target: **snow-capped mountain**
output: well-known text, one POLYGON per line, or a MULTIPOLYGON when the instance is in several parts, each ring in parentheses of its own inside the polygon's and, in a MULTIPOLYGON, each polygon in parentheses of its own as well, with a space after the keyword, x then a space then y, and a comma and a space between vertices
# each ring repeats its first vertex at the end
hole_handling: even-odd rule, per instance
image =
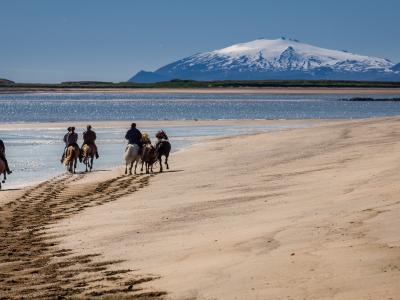
POLYGON ((260 39, 245 43, 237 44, 218 50, 196 54, 182 59, 162 67, 154 72, 140 71, 128 81, 135 82, 152 82, 176 79, 209 80, 234 80, 275 79, 329 79, 352 80, 400 80, 400 70, 390 61, 386 59, 355 54, 346 51, 330 50, 303 43, 292 39, 281 38, 272 40, 260 39))

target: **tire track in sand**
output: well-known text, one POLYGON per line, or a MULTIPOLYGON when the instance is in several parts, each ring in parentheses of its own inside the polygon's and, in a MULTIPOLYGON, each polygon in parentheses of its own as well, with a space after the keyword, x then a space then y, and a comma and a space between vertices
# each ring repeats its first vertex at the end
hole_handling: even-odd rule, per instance
POLYGON ((148 185, 151 176, 120 176, 95 184, 78 184, 85 175, 63 175, 42 183, 28 190, 21 196, 0 207, 0 299, 63 299, 80 298, 161 299, 166 293, 162 291, 147 291, 140 287, 141 283, 151 281, 158 278, 152 275, 146 276, 140 275, 134 270, 120 269, 116 268, 121 261, 103 261, 99 260, 101 254, 75 255, 71 249, 59 249, 57 240, 60 236, 51 236, 45 231, 53 224, 60 220, 78 213, 88 207, 99 205, 116 200, 148 185))

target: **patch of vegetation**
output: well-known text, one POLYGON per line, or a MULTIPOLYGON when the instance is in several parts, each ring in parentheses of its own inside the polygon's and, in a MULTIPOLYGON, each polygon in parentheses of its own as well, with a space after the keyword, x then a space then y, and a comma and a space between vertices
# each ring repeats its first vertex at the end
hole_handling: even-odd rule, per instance
POLYGON ((0 79, 0 85, 11 85, 16 83, 14 82, 13 81, 1 78, 0 79))
POLYGON ((355 98, 340 99, 343 101, 353 101, 370 102, 378 102, 376 101, 383 102, 396 102, 400 101, 400 98, 378 98, 360 97, 353 97, 355 98))
POLYGON ((183 80, 175 79, 170 81, 150 83, 119 82, 119 83, 95 81, 76 81, 64 82, 57 84, 29 83, 15 83, 11 81, 7 81, 1 84, 0 91, 7 89, 18 91, 31 90, 35 89, 44 90, 71 89, 83 89, 87 88, 94 89, 114 89, 157 88, 186 89, 193 88, 207 89, 208 88, 285 88, 289 87, 300 88, 400 88, 400 82, 374 81, 353 81, 321 80, 235 80, 213 81, 205 81, 183 80))

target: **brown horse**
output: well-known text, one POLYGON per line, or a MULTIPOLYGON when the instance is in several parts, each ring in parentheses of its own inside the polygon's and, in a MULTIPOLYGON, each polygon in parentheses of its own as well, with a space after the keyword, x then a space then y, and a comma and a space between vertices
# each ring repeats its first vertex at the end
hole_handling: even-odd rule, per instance
POLYGON ((77 163, 79 156, 80 153, 78 148, 71 145, 67 148, 64 161, 64 165, 66 166, 68 171, 71 173, 75 173, 76 167, 77 167, 77 163))
POLYGON ((83 163, 84 163, 86 168, 85 172, 88 172, 88 168, 89 166, 89 170, 92 171, 94 158, 95 152, 94 146, 88 145, 89 144, 84 144, 82 148, 83 158, 83 163))
POLYGON ((2 183, 5 183, 6 178, 7 180, 6 175, 6 167, 4 162, 2 162, 4 161, 0 159, 0 174, 3 174, 3 178, 2 182, 0 183, 0 188, 1 190, 1 183, 2 183))
POLYGON ((142 163, 141 171, 143 171, 143 166, 145 163, 146 169, 146 174, 150 173, 149 172, 153 173, 153 164, 157 161, 157 157, 156 153, 155 148, 153 145, 149 144, 146 144, 143 146, 141 159, 142 163))

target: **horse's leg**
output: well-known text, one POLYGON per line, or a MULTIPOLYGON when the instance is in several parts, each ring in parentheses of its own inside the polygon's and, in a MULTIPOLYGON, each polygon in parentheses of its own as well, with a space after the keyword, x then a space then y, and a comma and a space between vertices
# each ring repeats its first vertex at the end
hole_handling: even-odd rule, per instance
POLYGON ((165 161, 166 169, 169 169, 168 160, 168 155, 165 156, 165 161))
POLYGON ((160 168, 160 172, 163 172, 162 161, 162 157, 161 157, 157 160, 159 160, 160 168))
POLYGON ((92 171, 94 159, 94 156, 91 156, 90 165, 90 171, 92 171))
POLYGON ((135 176, 137 174, 137 170, 138 160, 136 160, 134 172, 135 176))
POLYGON ((76 173, 77 161, 79 159, 76 158, 74 162, 74 166, 73 171, 74 175, 76 173))
POLYGON ((132 175, 132 171, 133 165, 134 162, 132 160, 130 164, 129 174, 132 175))
POLYGON ((143 169, 144 161, 142 161, 141 168, 141 172, 143 172, 143 169))
POLYGON ((127 174, 128 164, 128 162, 126 162, 125 165, 126 166, 125 169, 125 176, 127 174))
POLYGON ((6 174, 6 172, 3 172, 3 178, 2 183, 5 183, 6 179, 7 179, 6 174))

